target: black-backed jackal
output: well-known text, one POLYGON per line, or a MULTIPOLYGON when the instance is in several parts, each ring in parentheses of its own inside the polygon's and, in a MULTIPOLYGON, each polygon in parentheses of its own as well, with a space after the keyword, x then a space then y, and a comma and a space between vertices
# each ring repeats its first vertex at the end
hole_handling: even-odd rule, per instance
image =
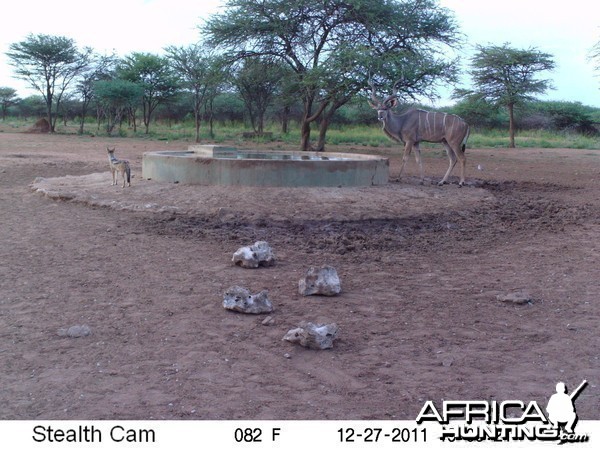
POLYGON ((114 155, 115 148, 109 149, 111 148, 107 147, 109 163, 113 181, 111 185, 117 185, 117 172, 121 174, 123 178, 123 188, 125 187, 126 181, 128 186, 130 186, 131 172, 129 161, 125 160, 121 160, 117 159, 114 155))

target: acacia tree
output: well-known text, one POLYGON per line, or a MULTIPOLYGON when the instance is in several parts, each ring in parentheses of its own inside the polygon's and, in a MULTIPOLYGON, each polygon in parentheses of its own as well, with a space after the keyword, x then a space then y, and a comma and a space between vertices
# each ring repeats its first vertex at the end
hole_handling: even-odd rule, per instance
POLYGON ((182 47, 170 46, 165 49, 167 58, 175 74, 178 78, 184 90, 192 93, 193 97, 195 128, 195 142, 200 142, 200 130, 202 115, 202 107, 206 100, 213 82, 213 78, 217 72, 214 68, 217 64, 218 58, 204 47, 197 44, 194 44, 187 47, 182 47))
POLYGON ((456 42, 456 27, 448 11, 432 0, 407 0, 401 1, 371 0, 266 0, 259 2, 252 0, 229 0, 223 13, 213 16, 206 24, 203 30, 209 43, 224 48, 231 59, 265 56, 283 61, 295 73, 298 90, 304 108, 301 126, 301 150, 311 150, 310 135, 312 122, 322 119, 327 108, 334 112, 368 84, 369 72, 377 72, 383 59, 391 64, 393 54, 396 64, 401 64, 407 55, 417 55, 426 59, 439 58, 441 48, 456 42))
POLYGON ((233 83, 236 87, 244 101, 253 128, 256 133, 262 134, 264 130, 264 119, 267 109, 272 103, 275 94, 279 91, 280 83, 285 75, 285 71, 281 65, 269 60, 258 58, 248 58, 243 61, 243 65, 235 75, 233 79, 233 83))
POLYGON ((143 120, 145 127, 145 133, 148 134, 152 114, 158 105, 172 100, 177 93, 178 89, 177 80, 170 67, 167 59, 159 56, 147 53, 140 53, 134 52, 122 61, 117 70, 118 77, 137 84, 143 88, 142 106, 143 112, 143 120))
POLYGON ((15 69, 16 77, 27 82, 42 95, 46 104, 47 114, 47 119, 50 125, 50 132, 54 132, 58 112, 60 108, 61 99, 73 80, 88 68, 92 51, 89 47, 80 51, 72 39, 65 37, 40 34, 36 35, 31 34, 23 41, 11 44, 7 53, 10 63, 15 69))
POLYGON ((109 135, 112 133, 117 123, 121 125, 124 116, 129 109, 140 101, 143 95, 143 88, 139 85, 130 81, 119 79, 101 80, 94 82, 93 87, 95 98, 102 109, 107 122, 106 130, 109 135))
POLYGON ((544 93, 550 86, 550 81, 545 79, 537 79, 539 73, 554 69, 555 64, 550 54, 544 53, 535 48, 523 49, 515 49, 506 43, 501 46, 477 46, 478 51, 471 60, 472 67, 470 71, 474 86, 473 90, 460 89, 455 91, 455 97, 469 97, 489 101, 497 105, 506 107, 509 115, 509 148, 515 148, 515 134, 514 111, 515 106, 534 99, 536 94, 544 93))
POLYGON ((9 107, 18 103, 19 99, 17 95, 17 91, 15 89, 8 87, 0 87, 0 109, 3 121, 5 120, 7 113, 9 107))
POLYGON ((88 69, 79 78, 75 86, 75 92, 80 101, 80 124, 78 133, 83 135, 85 120, 89 106, 94 97, 95 92, 94 85, 97 81, 112 79, 117 62, 116 55, 93 55, 92 60, 88 69))

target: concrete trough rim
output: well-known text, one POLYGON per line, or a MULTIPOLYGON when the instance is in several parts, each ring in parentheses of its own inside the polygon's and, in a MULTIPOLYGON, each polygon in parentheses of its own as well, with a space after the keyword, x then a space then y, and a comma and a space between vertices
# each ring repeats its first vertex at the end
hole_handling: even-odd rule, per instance
POLYGON ((389 173, 389 160, 382 156, 336 152, 310 152, 275 150, 257 150, 215 145, 191 145, 188 150, 174 151, 158 151, 144 153, 142 165, 143 177, 151 180, 188 184, 211 185, 266 186, 295 187, 308 186, 331 187, 382 185, 387 184, 389 173), (260 154, 264 157, 251 157, 260 154), (279 155, 283 158, 272 158, 279 155))
MULTIPOLYGON (((316 161, 323 162, 328 161, 351 160, 379 160, 387 158, 376 155, 363 154, 359 153, 329 152, 306 151, 292 150, 258 150, 216 145, 193 145, 188 147, 188 150, 182 151, 185 153, 192 153, 202 157, 214 157, 214 151, 223 149, 241 152, 251 152, 251 154, 260 153, 293 155, 294 156, 304 156, 315 157, 320 159, 310 159, 307 161, 316 161), (339 158, 326 160, 322 157, 339 158)), ((244 157, 243 160, 265 160, 262 158, 244 157)), ((177 151, 158 151, 158 153, 170 154, 171 152, 178 153, 177 151)), ((283 161, 279 159, 267 159, 270 161, 283 161)))

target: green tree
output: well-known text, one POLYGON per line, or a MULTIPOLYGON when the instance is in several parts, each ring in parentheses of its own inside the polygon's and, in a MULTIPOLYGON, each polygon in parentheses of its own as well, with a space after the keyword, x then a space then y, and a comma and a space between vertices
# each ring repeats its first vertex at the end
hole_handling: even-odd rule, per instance
POLYGON ((173 73, 166 58, 160 56, 147 53, 140 53, 134 52, 122 61, 117 70, 119 78, 135 83, 142 87, 143 91, 142 101, 143 119, 146 135, 148 132, 152 114, 158 105, 173 100, 178 91, 178 85, 176 76, 173 73))
POLYGON ((50 125, 50 131, 54 133, 57 115, 63 95, 75 78, 79 76, 88 66, 92 52, 91 48, 86 48, 80 51, 73 40, 65 37, 40 34, 36 35, 31 34, 23 41, 11 44, 7 53, 10 63, 15 69, 16 77, 27 82, 42 95, 46 104, 47 119, 50 125))
POLYGON ((39 95, 31 96, 22 99, 18 104, 18 113, 20 117, 30 118, 31 117, 39 117, 45 114, 46 109, 46 105, 43 97, 39 95))
POLYGON ((120 79, 102 80, 94 82, 94 95, 102 108, 107 121, 106 132, 111 135, 117 123, 121 125, 124 116, 129 109, 140 101, 143 95, 143 87, 133 82, 120 79))
MULTIPOLYGON (((302 100, 304 110, 301 125, 301 150, 312 149, 310 139, 311 123, 320 120, 326 125, 331 115, 354 95, 366 87, 370 72, 380 73, 380 79, 391 80, 391 73, 400 73, 403 69, 408 81, 411 74, 420 72, 409 67, 401 67, 407 62, 443 60, 442 47, 456 42, 456 27, 448 11, 432 0, 406 0, 402 1, 372 0, 266 0, 259 2, 252 0, 229 0, 224 11, 208 20, 203 30, 210 44, 224 48, 231 59, 263 56, 282 61, 296 74, 297 94, 302 100), (391 67, 395 69, 387 74, 384 70, 391 67)), ((405 84, 406 89, 422 88, 432 79, 422 75, 405 84)), ((447 65, 443 77, 456 72, 454 66, 447 65)))
POLYGON ((4 121, 6 117, 7 113, 9 107, 18 103, 19 99, 17 95, 17 91, 9 87, 0 87, 0 108, 2 116, 2 120, 4 121))
POLYGON ((255 132, 261 134, 264 130, 265 115, 267 110, 272 103, 274 96, 278 93, 281 81, 285 75, 285 72, 281 65, 268 59, 260 58, 248 58, 243 61, 242 66, 233 78, 233 82, 240 94, 244 102, 250 118, 251 124, 255 132))
POLYGON ((474 97, 466 97, 453 105, 449 110, 452 114, 456 114, 462 118, 471 126, 491 129, 492 128, 503 128, 508 116, 503 109, 497 105, 480 98, 474 97))
POLYGON ((78 133, 83 135, 85 120, 90 104, 94 98, 94 85, 97 81, 104 80, 108 80, 113 78, 117 60, 116 56, 112 55, 107 55, 101 56, 97 55, 93 55, 89 68, 80 76, 78 81, 75 86, 75 93, 78 97, 80 104, 80 124, 78 133))
POLYGON ((555 65, 551 55, 534 48, 524 49, 514 49, 506 42, 503 46, 490 45, 486 47, 482 46, 477 47, 477 52, 471 60, 471 68, 470 72, 475 88, 471 90, 460 89, 455 91, 455 97, 470 97, 489 101, 507 108, 509 119, 510 148, 515 148, 515 128, 514 107, 534 99, 536 94, 544 93, 550 86, 550 80, 536 78, 540 73, 554 69, 555 65))
POLYGON ((593 134, 598 133, 594 127, 594 119, 593 114, 599 109, 584 105, 579 102, 551 101, 533 102, 529 107, 532 113, 540 115, 547 119, 551 128, 560 131, 574 131, 586 134, 593 134))
POLYGON ((195 142, 200 142, 200 130, 202 115, 202 107, 206 100, 215 77, 219 72, 214 69, 218 59, 209 51, 204 47, 196 44, 185 47, 180 47, 170 46, 165 49, 167 57, 175 74, 179 77, 179 81, 183 87, 184 91, 189 92, 193 95, 193 101, 195 128, 195 142))

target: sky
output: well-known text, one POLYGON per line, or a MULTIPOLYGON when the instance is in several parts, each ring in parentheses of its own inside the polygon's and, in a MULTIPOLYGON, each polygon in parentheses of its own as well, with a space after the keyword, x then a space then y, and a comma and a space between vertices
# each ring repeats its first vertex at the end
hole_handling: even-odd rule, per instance
MULTIPOLYGON (((80 47, 89 46, 99 53, 114 53, 122 57, 135 51, 140 52, 161 53, 163 48, 170 45, 184 46, 199 41, 198 25, 226 2, 219 0, 103 0, 87 6, 80 0, 29 0, 25 1, 12 1, 3 7, 3 20, 0 29, 0 87, 13 87, 21 97, 34 94, 25 83, 13 77, 13 69, 6 56, 10 44, 22 41, 30 34, 46 34, 71 38, 80 47)), ((467 44, 455 54, 461 58, 462 69, 466 70, 476 45, 501 45, 507 42, 514 48, 525 49, 533 47, 552 55, 557 68, 543 77, 549 79, 555 88, 539 98, 546 100, 577 101, 590 106, 600 107, 600 71, 594 71, 592 62, 587 59, 594 44, 600 40, 600 2, 593 0, 570 0, 566 2, 552 2, 548 0, 439 0, 440 4, 453 12, 460 31, 466 38, 467 44)), ((439 104, 449 104, 450 88, 440 90, 439 104)), ((469 77, 465 75, 460 87, 469 87, 469 77)))

